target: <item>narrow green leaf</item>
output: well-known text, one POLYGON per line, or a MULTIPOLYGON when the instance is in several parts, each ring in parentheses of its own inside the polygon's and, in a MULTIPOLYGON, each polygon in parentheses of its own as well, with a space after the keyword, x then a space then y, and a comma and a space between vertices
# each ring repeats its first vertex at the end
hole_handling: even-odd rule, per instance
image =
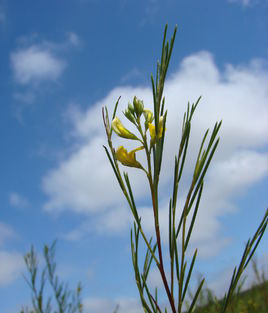
POLYGON ((188 273, 185 283, 182 296, 182 301, 184 301, 185 296, 188 289, 188 287, 192 273, 192 272, 195 262, 197 254, 197 250, 196 248, 192 259, 192 260, 188 273))
POLYGON ((188 313, 191 313, 193 310, 196 302, 198 298, 200 292, 203 286, 205 279, 203 279, 200 284, 196 292, 190 307, 188 311, 188 313))
POLYGON ((139 226, 140 221, 139 223, 140 220, 137 210, 133 194, 131 186, 129 179, 128 174, 124 172, 124 176, 128 190, 129 195, 130 195, 131 202, 132 206, 131 204, 131 209, 135 219, 139 226))
POLYGON ((109 160, 114 172, 120 186, 123 191, 125 190, 125 188, 121 179, 114 164, 112 157, 111 157, 109 152, 106 146, 103 146, 107 155, 109 160))
POLYGON ((201 197, 203 189, 203 183, 202 181, 201 186, 199 190, 198 196, 195 207, 193 215, 190 226, 188 232, 185 244, 185 251, 186 251, 191 235, 195 221, 198 210, 201 197))
POLYGON ((113 113, 112 120, 115 118, 117 109, 121 96, 120 95, 115 105, 114 112, 113 113))

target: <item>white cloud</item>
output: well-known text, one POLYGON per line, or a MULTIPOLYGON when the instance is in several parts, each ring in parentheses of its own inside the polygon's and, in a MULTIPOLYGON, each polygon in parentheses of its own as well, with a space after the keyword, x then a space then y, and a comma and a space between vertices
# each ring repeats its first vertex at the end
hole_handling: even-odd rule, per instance
POLYGON ((252 4, 253 2, 254 4, 254 0, 231 0, 231 2, 239 2, 244 6, 248 6, 252 4))
POLYGON ((237 3, 241 4, 241 5, 246 7, 251 5, 257 1, 251 0, 229 0, 229 2, 233 3, 237 3))
POLYGON ((116 193, 119 195, 117 186, 114 178, 111 174, 109 165, 104 154, 102 146, 103 142, 103 138, 96 137, 88 144, 87 144, 73 154, 71 159, 67 162, 62 163, 59 170, 53 170, 44 178, 43 185, 44 191, 51 196, 50 200, 46 203, 45 208, 48 210, 61 210, 67 208, 71 209, 77 212, 99 212, 107 207, 121 202, 120 198, 115 198, 116 193), (105 192, 105 197, 103 196, 105 192))
POLYGON ((243 6, 244 7, 252 7, 254 6, 262 3, 267 4, 267 0, 228 0, 228 2, 233 3, 237 3, 243 6))
POLYGON ((9 195, 9 203, 14 207, 22 209, 23 208, 27 207, 29 204, 27 199, 23 196, 15 192, 11 192, 9 195))
MULTIPOLYGON (((81 43, 79 36, 73 32, 68 32, 64 41, 56 43, 43 40, 41 40, 37 34, 27 37, 23 37, 18 40, 18 48, 10 54, 11 69, 16 83, 31 89, 26 91, 26 95, 31 94, 32 88, 40 85, 40 83, 49 82, 56 82, 62 75, 68 64, 64 57, 64 53, 75 47, 79 47, 81 43)), ((17 99, 18 98, 24 102, 29 102, 28 96, 24 101, 24 93, 15 93, 17 99)), ((32 101, 31 97, 30 101, 32 101)))
POLYGON ((133 68, 133 69, 129 71, 129 72, 124 75, 123 76, 121 79, 122 85, 123 83, 125 84, 131 82, 136 79, 139 79, 139 81, 144 78, 144 74, 138 69, 137 68, 133 68))
POLYGON ((158 0, 148 0, 146 3, 143 13, 144 14, 142 18, 141 17, 140 25, 142 26, 149 21, 150 22, 154 19, 159 12, 160 8, 160 4, 158 0))
MULTIPOLYGON (((234 267, 228 267, 219 273, 220 272, 214 272, 211 278, 207 283, 208 288, 213 291, 214 294, 219 298, 223 297, 228 290, 233 273, 234 267)), ((256 274, 253 269, 252 262, 251 261, 242 276, 242 278, 245 277, 246 279, 242 287, 242 291, 250 288, 257 283, 261 283, 256 276, 256 274)), ((265 279, 267 279, 268 269, 268 255, 266 252, 262 257, 257 259, 253 257, 253 260, 257 262, 257 269, 260 275, 261 280, 264 274, 265 279)))
POLYGON ((25 85, 42 81, 50 80, 54 81, 59 78, 63 71, 66 65, 64 61, 57 57, 53 52, 36 45, 31 46, 26 48, 19 49, 11 54, 11 63, 15 78, 16 82, 20 84, 25 85))
MULTIPOLYGON (((0 288, 15 281, 20 275, 23 268, 23 256, 16 252, 11 252, 3 250, 0 250, 0 288)), ((16 233, 12 227, 0 221, 0 247, 3 247, 8 241, 17 237, 16 233)))
POLYGON ((126 207, 116 207, 111 210, 109 210, 106 212, 104 211, 98 218, 95 225, 98 232, 102 234, 109 233, 120 233, 130 228, 128 228, 132 223, 132 218, 131 214, 129 210, 126 210, 126 207))
MULTIPOLYGON (((215 64, 211 54, 204 51, 185 58, 176 71, 167 80, 165 94, 168 111, 166 147, 161 178, 161 220, 167 221, 166 215, 174 161, 174 156, 177 152, 177 146, 173 144, 177 143, 183 114, 188 100, 193 103, 201 93, 203 97, 194 118, 191 143, 189 147, 189 159, 185 169, 186 181, 189 180, 202 135, 207 127, 212 128, 217 120, 223 119, 223 125, 220 132, 221 142, 206 181, 205 188, 195 232, 193 234, 193 241, 201 246, 209 241, 214 249, 208 251, 203 248, 204 255, 216 253, 218 248, 227 245, 229 238, 223 238, 219 245, 212 244, 221 238, 219 216, 225 213, 235 210, 232 200, 237 193, 244 191, 258 181, 267 176, 268 158, 265 148, 268 141, 268 83, 268 75, 267 64, 261 60, 254 60, 247 65, 241 66, 226 65, 222 73, 215 64)), ((49 197, 44 209, 55 212, 67 209, 77 212, 90 214, 91 218, 96 218, 95 229, 107 228, 108 232, 113 232, 119 229, 124 230, 125 225, 129 225, 129 217, 122 208, 128 210, 102 146, 106 141, 101 116, 101 107, 107 105, 111 113, 117 98, 122 95, 118 111, 119 113, 135 95, 144 100, 145 106, 152 108, 151 90, 147 88, 118 87, 111 91, 105 98, 91 106, 85 113, 78 109, 69 111, 75 114, 73 120, 76 143, 74 152, 43 178, 43 190, 49 197)), ((139 200, 144 199, 149 192, 143 173, 128 168, 135 196, 139 200)), ((152 224, 149 207, 141 209, 146 229, 150 231, 152 224)), ((182 201, 186 191, 186 184, 183 184, 180 194, 182 201)), ((124 143, 122 139, 115 138, 115 146, 124 143)), ((142 152, 138 152, 137 157, 141 161, 145 161, 142 152)), ((128 148, 135 146, 133 142, 128 144, 128 148)))
POLYGON ((86 236, 96 232, 100 235, 110 235, 110 233, 121 235, 125 231, 129 229, 133 224, 131 212, 124 207, 119 206, 112 209, 105 210, 98 213, 88 219, 85 219, 82 224, 68 232, 67 234, 61 234, 63 238, 70 241, 76 241, 80 240, 86 236))
MULTIPOLYGON (((264 177, 268 175, 268 153, 261 153, 245 150, 240 151, 234 151, 232 156, 226 160, 222 160, 214 165, 210 174, 210 181, 216 182, 216 185, 210 186, 209 191, 212 187, 214 190, 205 196, 209 197, 213 197, 223 202, 227 195, 232 195, 236 194, 241 191, 247 186, 252 184, 258 181, 264 177)), ((208 199, 211 201, 214 199, 208 199)))
POLYGON ((87 298, 83 300, 83 304, 84 312, 87 313, 98 313, 109 312, 113 312, 117 306, 118 304, 119 306, 119 312, 130 313, 138 313, 142 311, 142 308, 138 300, 133 298, 118 298, 113 300, 109 299, 99 298, 87 298))
MULTIPOLYGON (((142 311, 140 303, 138 299, 124 297, 112 299, 106 298, 99 298, 89 297, 84 299, 83 304, 85 313, 93 313, 112 312, 118 304, 119 306, 119 312, 130 313, 138 313, 142 311)), ((228 290, 230 283, 234 267, 227 266, 225 269, 219 272, 217 271, 210 273, 210 277, 206 280, 205 285, 202 289, 208 288, 219 298, 223 297, 223 296, 228 290)), ((157 286, 160 298, 161 296, 161 292, 164 288, 159 272, 156 268, 152 268, 149 274, 148 281, 149 287, 153 288, 157 286)), ((249 288, 253 285, 257 283, 257 279, 252 267, 252 263, 250 263, 247 268, 243 275, 246 279, 246 280, 241 290, 245 290, 249 288)), ((266 253, 263 257, 257 260, 257 267, 261 276, 263 275, 267 278, 268 269, 267 264, 268 255, 266 253)), ((196 287, 194 287, 195 283, 192 281, 190 288, 193 288, 194 291, 196 287)), ((196 272, 193 274, 196 278, 201 274, 196 272)), ((166 273, 168 277, 169 277, 169 273, 166 273)))
MULTIPOLYGON (((29 90, 25 92, 17 92, 13 95, 14 99, 15 99, 26 104, 30 104, 34 102, 35 98, 35 95, 33 91, 31 90, 29 90)), ((20 113, 19 109, 17 112, 18 118, 20 114, 20 113)))
POLYGON ((81 41, 79 37, 76 33, 72 32, 68 32, 70 33, 67 33, 67 43, 70 43, 68 44, 75 46, 73 47, 77 47, 80 46, 81 42, 81 41))
POLYGON ((3 245, 6 241, 15 237, 16 237, 15 231, 8 225, 0 221, 0 246, 3 245))
POLYGON ((21 272, 24 266, 23 262, 23 258, 20 254, 13 252, 0 251, 0 263, 1 264, 0 271, 0 287, 11 283, 17 279, 21 274, 21 272))

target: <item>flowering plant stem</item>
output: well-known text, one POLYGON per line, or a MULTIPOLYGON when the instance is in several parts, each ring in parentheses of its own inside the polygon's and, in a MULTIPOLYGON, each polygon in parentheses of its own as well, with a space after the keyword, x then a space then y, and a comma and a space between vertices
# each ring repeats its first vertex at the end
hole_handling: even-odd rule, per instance
MULTIPOLYGON (((110 120, 107 107, 103 108, 103 118, 109 149, 104 146, 106 153, 118 182, 132 212, 134 219, 134 224, 131 233, 131 247, 133 268, 142 306, 146 313, 161 313, 163 305, 158 301, 158 289, 150 290, 147 281, 152 264, 155 264, 159 271, 167 298, 169 310, 173 313, 181 313, 184 308, 183 304, 185 301, 197 255, 197 248, 194 252, 189 264, 186 254, 196 219, 203 189, 204 179, 219 142, 218 133, 222 122, 216 122, 210 136, 207 128, 201 142, 188 191, 179 220, 177 206, 178 192, 187 154, 193 116, 201 98, 191 105, 188 103, 186 111, 183 118, 180 143, 174 166, 173 189, 169 203, 169 243, 168 248, 169 262, 164 262, 159 216, 159 184, 166 128, 167 110, 165 110, 165 99, 163 95, 165 80, 174 44, 177 28, 176 26, 170 42, 166 39, 167 25, 165 28, 160 62, 157 63, 156 77, 151 76, 153 99, 153 112, 149 109, 144 108, 143 102, 135 97, 124 112, 125 117, 136 127, 138 135, 134 134, 125 127, 116 115, 119 99, 116 103, 111 121, 110 120), (131 185, 128 173, 121 171, 120 163, 124 166, 133 167, 145 173, 149 183, 154 223, 154 236, 149 239, 144 230, 131 185), (113 132, 126 140, 133 140, 142 145, 129 152, 122 145, 116 150, 113 145, 112 138, 113 132), (142 271, 140 270, 139 257, 139 239, 141 235, 147 250, 145 254, 142 271), (136 158, 137 151, 144 151, 146 156, 146 165, 141 164, 136 158), (168 279, 167 272, 170 276, 168 279)), ((252 240, 249 240, 240 264, 238 268, 234 270, 232 281, 222 309, 220 313, 225 312, 240 277, 257 247, 264 232, 267 224, 267 212, 252 240)), ((201 279, 187 312, 191 313, 194 309, 205 279, 201 279)), ((168 310, 165 305, 164 312, 168 310)))

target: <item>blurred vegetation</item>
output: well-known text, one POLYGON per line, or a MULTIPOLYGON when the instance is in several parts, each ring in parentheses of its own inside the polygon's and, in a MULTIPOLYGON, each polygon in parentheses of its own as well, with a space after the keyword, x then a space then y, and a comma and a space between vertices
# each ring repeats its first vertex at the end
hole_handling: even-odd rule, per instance
MULTIPOLYGON (((268 313, 268 281, 265 276, 265 271, 260 272, 255 259, 252 262, 253 269, 255 276, 255 280, 249 289, 243 290, 244 285, 247 277, 244 277, 238 287, 225 313, 268 313)), ((208 288, 204 288, 201 292, 199 296, 198 302, 194 311, 194 313, 215 313, 220 312, 220 308, 222 307, 223 299, 217 299, 212 290, 208 288)), ((190 297, 192 296, 190 293, 190 297)))
MULTIPOLYGON (((25 280, 30 288, 32 297, 32 308, 25 307, 21 309, 20 313, 82 313, 81 287, 80 283, 74 291, 70 290, 67 283, 61 282, 56 274, 56 263, 54 259, 55 255, 55 242, 50 246, 44 245, 44 254, 45 264, 42 271, 38 270, 39 264, 36 253, 33 247, 24 257, 25 262, 28 273, 27 278, 25 275, 25 280), (48 292, 49 287, 52 294, 50 296, 48 292)), ((252 262, 252 268, 256 278, 249 289, 243 290, 247 277, 243 278, 238 286, 228 307, 226 313, 268 313, 268 282, 264 270, 260 270, 255 258, 252 262)), ((211 289, 204 287, 200 292, 196 305, 192 313, 216 313, 220 312, 224 300, 216 297, 211 289)), ((112 313, 120 312, 119 304, 112 313)), ((190 299, 195 296, 189 292, 190 299)))
POLYGON ((42 270, 39 267, 39 261, 37 257, 37 253, 32 246, 31 249, 24 257, 24 259, 28 273, 28 275, 24 277, 31 291, 32 308, 24 307, 21 309, 20 313, 82 313, 81 290, 82 290, 80 282, 75 290, 70 290, 67 283, 61 281, 56 273, 55 248, 55 240, 51 246, 44 245, 43 255, 45 262, 44 266, 42 270))

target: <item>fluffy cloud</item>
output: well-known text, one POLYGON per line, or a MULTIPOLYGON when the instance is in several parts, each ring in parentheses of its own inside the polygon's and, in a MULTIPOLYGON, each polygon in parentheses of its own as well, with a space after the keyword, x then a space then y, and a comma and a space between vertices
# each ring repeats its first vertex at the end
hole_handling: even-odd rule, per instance
POLYGON ((111 174, 109 165, 103 152, 102 144, 104 143, 103 139, 96 136, 90 143, 83 146, 76 152, 72 156, 67 162, 63 162, 58 170, 53 170, 44 178, 43 185, 44 191, 51 196, 45 207, 48 210, 61 210, 67 208, 69 208, 77 212, 99 212, 105 209, 106 206, 111 206, 120 202, 119 197, 115 199, 115 194, 119 195, 114 178, 111 174), (102 196, 105 191, 105 197, 102 196))
POLYGON ((3 245, 6 241, 15 237, 16 237, 15 231, 8 225, 0 221, 0 246, 3 245))
MULTIPOLYGON (((4 250, 1 249, 0 252, 0 287, 11 283, 19 277, 23 268, 23 256, 16 252, 11 252, 4 250)), ((0 247, 2 248, 8 241, 17 237, 16 233, 12 227, 0 221, 0 247)))
POLYGON ((267 0, 227 0, 231 3, 236 3, 240 4, 244 7, 251 7, 257 4, 258 4, 262 3, 267 4, 267 0))
POLYGON ((45 41, 41 41, 37 42, 36 35, 32 38, 22 38, 18 47, 15 51, 10 54, 10 60, 14 78, 17 83, 23 86, 35 86, 43 82, 52 81, 57 81, 63 73, 67 65, 67 61, 63 59, 62 55, 64 52, 72 47, 77 47, 81 44, 80 39, 77 34, 73 32, 67 33, 64 42, 56 43, 45 41))
MULTIPOLYGON (((263 277, 267 277, 268 269, 268 255, 266 252, 262 257, 257 259, 255 257, 253 262, 255 262, 257 271, 254 269, 252 261, 249 264, 243 275, 246 279, 242 287, 242 291, 250 288, 254 285, 258 283, 258 284, 263 282, 263 277)), ((211 290, 213 290, 214 294, 219 298, 223 297, 228 290, 232 276, 234 268, 232 267, 225 267, 224 271, 218 272, 214 272, 212 276, 207 283, 207 287, 211 290)))
POLYGON ((11 53, 11 63, 15 78, 16 82, 20 84, 26 85, 26 84, 38 82, 46 80, 55 80, 59 78, 63 71, 66 65, 64 61, 60 59, 50 51, 39 46, 34 45, 29 47, 20 49, 15 52, 11 53))
MULTIPOLYGON (((98 298, 89 297, 84 299, 83 304, 85 313, 92 313, 112 312, 119 305, 119 311, 129 313, 137 313, 142 311, 140 303, 137 299, 131 298, 116 298, 118 299, 98 298)), ((233 267, 227 267, 224 271, 220 272, 213 272, 209 280, 205 283, 205 287, 207 287, 220 299, 226 292, 228 290, 233 271, 233 267)), ((252 267, 250 263, 246 271, 245 275, 247 278, 243 286, 242 290, 248 289, 257 282, 256 274, 252 267)), ((149 286, 157 286, 160 292, 163 286, 161 278, 157 269, 153 268, 150 272, 148 279, 149 286)), ((267 262, 268 255, 266 253, 262 258, 258 260, 258 268, 260 276, 268 273, 267 262)))
POLYGON ((19 254, 14 252, 0 251, 0 265, 1 263, 0 272, 0 286, 6 285, 12 282, 19 277, 24 266, 23 261, 23 257, 19 254))
POLYGON ((229 0, 229 2, 236 2, 240 3, 244 6, 248 6, 254 1, 250 0, 229 0))
MULTIPOLYGON (((229 241, 225 238, 219 243, 220 229, 219 216, 235 209, 232 200, 235 195, 267 176, 268 156, 264 149, 268 140, 268 106, 268 77, 267 64, 261 60, 254 60, 247 65, 241 66, 226 65, 223 71, 219 70, 210 53, 204 51, 185 58, 177 70, 167 79, 165 93, 168 111, 166 147, 161 178, 161 202, 160 217, 162 222, 167 221, 167 210, 174 160, 174 156, 177 152, 177 146, 173 144, 178 142, 182 118, 187 101, 194 102, 202 93, 203 97, 194 118, 191 142, 189 149, 189 158, 185 168, 185 182, 189 180, 202 135, 208 127, 212 128, 217 120, 223 119, 223 125, 220 133, 221 141, 212 166, 207 178, 196 229, 192 239, 201 246, 209 241, 212 247, 216 240, 219 244, 206 252, 204 245, 204 255, 215 253, 229 241)), ((152 97, 150 88, 117 87, 102 100, 92 105, 85 113, 76 108, 71 110, 74 127, 73 134, 77 140, 75 151, 44 177, 42 187, 48 198, 45 209, 53 212, 68 209, 76 212, 88 214, 96 219, 95 228, 100 229, 105 226, 111 232, 122 229, 131 221, 121 208, 127 207, 102 147, 105 142, 104 130, 101 118, 101 107, 107 105, 110 113, 119 95, 122 95, 118 112, 122 111, 127 103, 135 95, 144 100, 146 107, 152 107, 152 97), (120 219, 120 225, 115 224, 120 219)), ((137 200, 145 199, 148 192, 145 176, 135 170, 128 169, 137 200)), ((150 231, 153 226, 149 207, 144 206, 140 210, 146 230, 150 231)), ((181 188, 180 204, 182 205, 187 188, 186 182, 181 188)), ((138 158, 142 163, 144 159, 142 152, 138 152, 138 158)), ((123 143, 121 139, 115 138, 115 146, 123 143)), ((132 148, 135 143, 131 142, 127 148, 132 148)))
POLYGON ((9 203, 14 207, 21 209, 27 207, 29 204, 26 198, 19 194, 15 192, 11 192, 9 195, 9 203))
POLYGON ((85 313, 89 313, 94 312, 92 313, 112 312, 118 305, 119 307, 119 312, 132 313, 137 313, 142 311, 141 305, 137 299, 127 298, 121 298, 113 300, 100 298, 85 298, 83 302, 84 309, 85 313))
POLYGON ((80 38, 79 37, 76 33, 72 32, 69 32, 67 35, 67 44, 77 47, 80 46, 81 42, 80 38))

